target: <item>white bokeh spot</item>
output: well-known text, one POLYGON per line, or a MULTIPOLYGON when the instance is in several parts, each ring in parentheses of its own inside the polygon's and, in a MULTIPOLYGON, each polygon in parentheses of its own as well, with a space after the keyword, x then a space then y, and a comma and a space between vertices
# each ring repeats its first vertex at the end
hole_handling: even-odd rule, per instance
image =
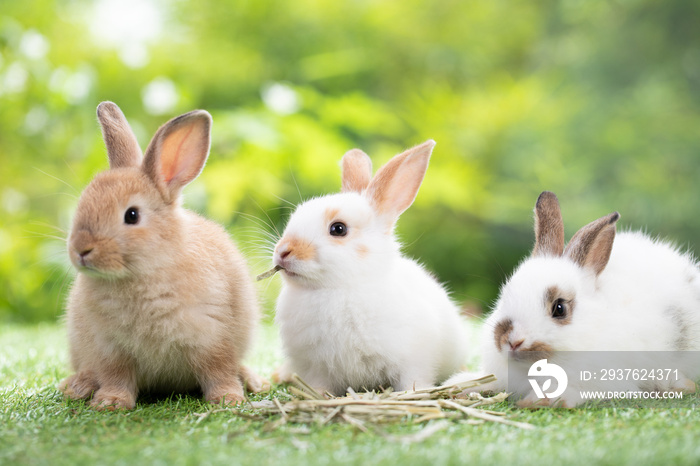
POLYGON ((262 99, 265 105, 271 110, 276 113, 284 115, 292 114, 298 111, 301 104, 300 99, 296 91, 286 84, 280 83, 272 83, 264 86, 261 92, 262 99))
POLYGON ((175 84, 170 80, 164 77, 158 77, 146 85, 142 91, 142 99, 145 110, 150 114, 155 115, 160 115, 169 113, 173 111, 178 103, 179 97, 175 84))

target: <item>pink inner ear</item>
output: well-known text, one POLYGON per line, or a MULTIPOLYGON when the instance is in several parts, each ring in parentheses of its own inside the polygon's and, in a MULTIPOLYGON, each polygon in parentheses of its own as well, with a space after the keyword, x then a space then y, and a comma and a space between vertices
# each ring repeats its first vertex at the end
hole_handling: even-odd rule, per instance
POLYGON ((197 171, 196 157, 188 156, 197 152, 201 143, 199 138, 195 138, 189 137, 196 127, 193 125, 186 125, 168 134, 162 143, 161 150, 161 172, 165 183, 169 183, 174 179, 188 182, 190 177, 196 176, 197 171))
POLYGON ((427 169, 428 163, 434 142, 431 140, 394 157, 378 171, 368 187, 368 193, 373 204, 379 213, 388 216, 394 220, 413 203, 427 169))

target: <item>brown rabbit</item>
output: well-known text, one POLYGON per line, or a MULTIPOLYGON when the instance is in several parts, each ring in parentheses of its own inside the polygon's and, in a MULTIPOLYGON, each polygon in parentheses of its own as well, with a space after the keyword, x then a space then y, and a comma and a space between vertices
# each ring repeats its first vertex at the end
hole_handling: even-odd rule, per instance
POLYGON ((170 120, 157 131, 143 156, 136 139, 122 112, 113 102, 103 102, 96 108, 108 154, 110 169, 96 176, 81 195, 68 242, 69 258, 79 272, 68 301, 67 319, 72 365, 76 373, 60 383, 59 388, 71 399, 84 399, 92 396, 91 405, 99 409, 133 408, 139 391, 172 392, 200 388, 209 402, 237 402, 244 399, 244 383, 253 391, 261 391, 264 381, 241 364, 258 320, 258 305, 254 288, 245 262, 222 227, 181 207, 182 188, 196 178, 203 168, 209 152, 211 117, 206 111, 196 110, 170 120))

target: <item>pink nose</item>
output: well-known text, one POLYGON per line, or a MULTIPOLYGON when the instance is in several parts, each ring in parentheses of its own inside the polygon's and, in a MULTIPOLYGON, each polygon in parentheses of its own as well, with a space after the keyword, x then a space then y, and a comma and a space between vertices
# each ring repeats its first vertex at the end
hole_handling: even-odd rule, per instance
POLYGON ((523 344, 524 340, 525 339, 521 339, 515 342, 510 342, 509 340, 509 346, 510 344, 511 351, 515 351, 523 344))
POLYGON ((285 250, 287 251, 283 251, 280 255, 280 258, 283 260, 289 256, 291 251, 289 250, 285 250))

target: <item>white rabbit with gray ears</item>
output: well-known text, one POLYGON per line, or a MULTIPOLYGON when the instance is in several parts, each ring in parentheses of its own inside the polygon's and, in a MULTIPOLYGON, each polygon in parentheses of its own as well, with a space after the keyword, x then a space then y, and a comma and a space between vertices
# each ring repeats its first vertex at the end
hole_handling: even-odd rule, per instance
POLYGON ((416 262, 403 256, 393 230, 398 217, 413 203, 425 174, 435 141, 429 140, 394 157, 373 176, 370 158, 359 149, 349 150, 342 159, 342 192, 306 201, 296 209, 274 251, 273 264, 283 270, 283 287, 277 302, 276 316, 287 361, 277 379, 288 380, 293 371, 320 391, 343 395, 349 386, 356 390, 392 387, 396 390, 428 387, 442 381, 459 368, 465 358, 466 340, 458 309, 435 278, 416 262))
MULTIPOLYGON (((557 352, 590 351, 700 351, 700 275, 696 262, 690 254, 683 254, 667 243, 655 240, 640 232, 623 232, 616 236, 616 223, 620 216, 615 212, 601 218, 580 229, 564 248, 564 227, 557 197, 552 192, 542 192, 535 205, 535 230, 536 242, 531 256, 523 261, 503 287, 494 311, 485 323, 482 353, 483 373, 497 376, 498 381, 469 391, 495 391, 508 390, 525 397, 518 403, 522 406, 550 404, 555 401, 562 406, 574 406, 583 402, 578 390, 569 390, 558 400, 536 398, 529 384, 512 381, 508 384, 509 354, 513 360, 527 361, 526 367, 544 355, 556 356, 557 352)), ((667 389, 691 392, 695 390, 694 380, 700 375, 700 367, 695 366, 662 387, 659 381, 635 382, 626 388, 640 390, 656 390, 667 389)), ((463 373, 455 376, 445 383, 455 383, 474 378, 474 374, 463 373)), ((569 377, 569 385, 576 381, 569 377)))

